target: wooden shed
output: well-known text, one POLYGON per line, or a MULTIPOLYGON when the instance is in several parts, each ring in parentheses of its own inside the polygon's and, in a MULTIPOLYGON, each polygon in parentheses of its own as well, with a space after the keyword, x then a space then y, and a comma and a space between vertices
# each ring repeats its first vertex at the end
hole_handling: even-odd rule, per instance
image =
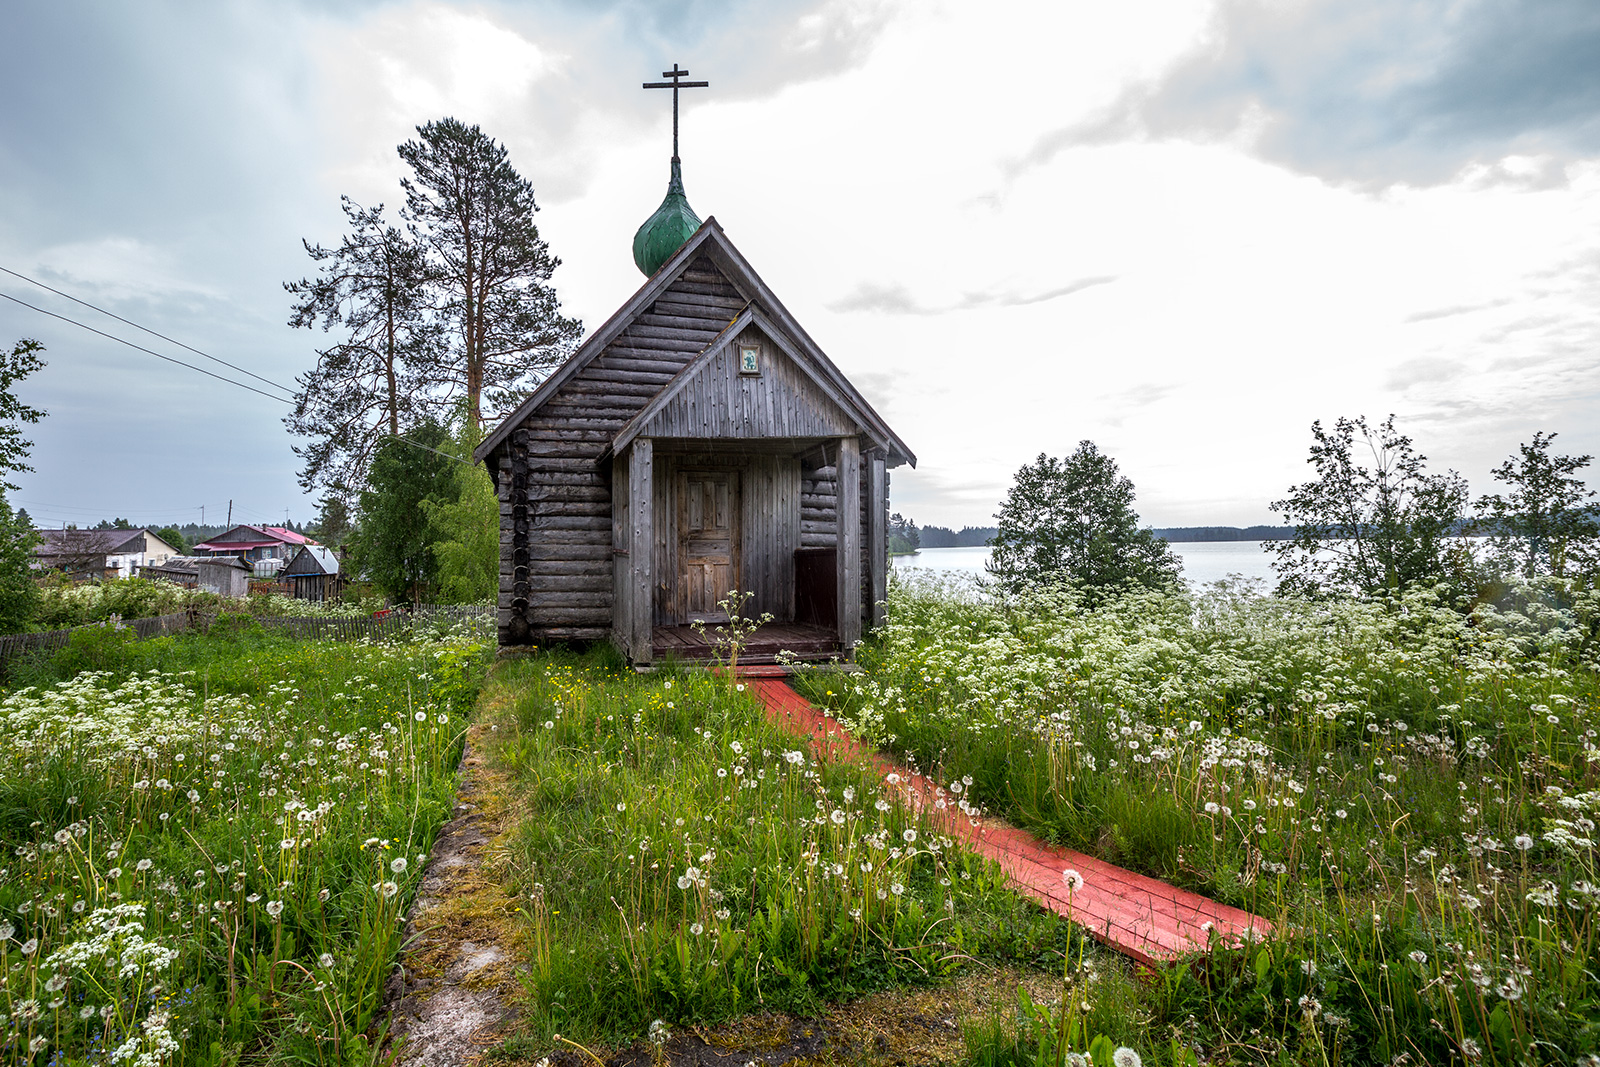
POLYGON ((292 594, 295 598, 321 602, 337 595, 341 587, 340 561, 334 550, 318 545, 304 545, 296 552, 281 572, 280 578, 289 584, 292 594))
POLYGON ((754 593, 745 615, 773 614, 749 651, 759 658, 786 649, 812 658, 848 653, 867 627, 880 621, 887 580, 888 471, 916 458, 814 342, 710 217, 654 270, 641 288, 480 445, 475 454, 496 479, 501 515, 499 641, 503 647, 566 639, 612 639, 635 664, 647 664, 667 654, 693 659, 708 652, 689 624, 722 620, 719 604, 731 589, 754 593))

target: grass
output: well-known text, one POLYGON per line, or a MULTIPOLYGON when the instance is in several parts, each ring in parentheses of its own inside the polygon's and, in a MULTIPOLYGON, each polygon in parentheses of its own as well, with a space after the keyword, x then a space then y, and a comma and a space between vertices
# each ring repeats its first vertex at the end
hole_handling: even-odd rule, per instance
MULTIPOLYGON (((187 611, 214 613, 239 610, 240 601, 200 590, 186 589, 168 581, 139 577, 75 583, 59 577, 44 583, 34 627, 39 630, 54 630, 105 622, 114 617, 125 621, 187 611)), ((258 593, 245 599, 243 606, 248 613, 259 616, 308 616, 338 618, 365 618, 384 606, 381 599, 374 599, 315 602, 275 593, 258 593)))
POLYGON ((633 675, 605 650, 583 658, 548 653, 496 669, 489 701, 503 710, 485 725, 489 761, 510 775, 523 819, 506 837, 505 870, 523 911, 528 956, 526 1040, 537 1046, 559 1033, 572 1041, 613 1045, 647 1037, 657 1019, 667 1026, 708 1024, 751 1011, 813 1012, 823 1004, 886 989, 938 983, 976 960, 1056 959, 1068 928, 1004 889, 994 867, 961 851, 917 815, 880 797, 879 784, 867 767, 814 762, 802 741, 770 726, 757 703, 726 680, 699 671, 633 675))
POLYGON ((22 666, 0 710, 0 1057, 10 1063, 356 1063, 367 1057, 385 977, 397 947, 399 922, 434 834, 450 810, 461 734, 482 677, 485 648, 482 636, 415 632, 406 640, 380 644, 293 641, 240 622, 212 633, 136 642, 115 629, 78 635, 59 657, 22 666))
POLYGON ((803 684, 863 735, 946 777, 971 776, 975 799, 1047 838, 1194 888, 1277 920, 1283 936, 1251 950, 1215 950, 1149 998, 1153 1019, 1193 1018, 1185 1039, 1206 1053, 1257 1062, 1592 1063, 1600 1050, 1595 819, 1600 813, 1600 688, 1595 669, 1597 600, 1592 590, 1546 587, 1521 590, 1510 607, 1448 605, 1423 592, 1392 602, 1305 603, 1236 594, 1135 593, 1090 611, 1068 593, 995 601, 956 584, 896 585, 888 625, 860 654, 862 676, 814 675, 803 684))

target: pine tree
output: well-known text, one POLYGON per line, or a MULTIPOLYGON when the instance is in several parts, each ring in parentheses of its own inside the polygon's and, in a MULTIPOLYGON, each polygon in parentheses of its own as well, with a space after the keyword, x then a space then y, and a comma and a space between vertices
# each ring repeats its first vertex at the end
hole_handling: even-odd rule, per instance
POLYGON ((430 368, 428 387, 443 400, 464 398, 468 417, 481 428, 487 408, 505 412, 527 394, 538 375, 563 361, 583 332, 581 322, 561 315, 559 298, 547 283, 561 261, 551 254, 533 221, 537 208, 532 185, 511 166, 506 149, 479 129, 451 117, 418 127, 418 138, 399 145, 399 154, 413 174, 401 182, 412 232, 427 253, 431 302, 447 340, 441 356, 430 368))
POLYGON ((308 254, 321 266, 317 277, 284 284, 287 291, 298 297, 289 320, 290 326, 341 330, 341 341, 320 351, 317 367, 298 377, 294 411, 283 420, 292 432, 311 441, 293 447, 304 463, 300 476, 302 488, 327 487, 343 499, 359 490, 378 444, 400 435, 424 409, 426 399, 421 386, 438 354, 438 329, 428 316, 427 270, 423 251, 406 232, 384 222, 382 205, 365 209, 345 196, 341 201, 350 229, 335 250, 303 241, 308 254))

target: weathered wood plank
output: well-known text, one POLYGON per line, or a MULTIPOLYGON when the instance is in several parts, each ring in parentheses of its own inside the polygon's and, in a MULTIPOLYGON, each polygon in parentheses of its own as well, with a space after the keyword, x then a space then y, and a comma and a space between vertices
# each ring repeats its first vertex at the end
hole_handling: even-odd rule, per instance
POLYGON ((867 532, 865 543, 867 566, 867 584, 870 599, 868 612, 871 626, 876 628, 884 623, 887 597, 887 512, 888 504, 886 459, 883 453, 875 450, 870 456, 867 463, 868 478, 864 501, 867 514, 867 532))
POLYGON ((631 602, 629 612, 630 637, 629 646, 635 663, 649 663, 652 658, 651 632, 654 601, 653 547, 656 535, 653 523, 653 442, 648 437, 634 440, 629 451, 629 514, 630 574, 627 595, 631 602))
MULTIPOLYGON (((608 589, 599 591, 563 589, 557 590, 537 591, 529 592, 528 601, 531 609, 551 609, 555 612, 588 608, 593 609, 609 609, 612 604, 612 591, 608 589)), ((542 620, 549 617, 545 612, 539 611, 542 620)))
POLYGON ((576 469, 546 469, 542 467, 530 470, 527 476, 529 484, 537 486, 584 486, 604 488, 609 484, 598 470, 594 469, 592 462, 584 461, 583 467, 576 469))
POLYGON ((593 626, 601 628, 600 636, 604 636, 604 629, 611 619, 611 609, 607 607, 560 608, 556 607, 545 607, 540 610, 533 625, 536 630, 567 626, 593 626))
POLYGON ((609 559, 594 558, 590 557, 569 560, 535 559, 531 557, 526 565, 529 575, 556 575, 579 576, 594 578, 609 582, 611 578, 613 568, 609 559))
POLYGON ((646 399, 659 391, 659 382, 639 383, 596 380, 581 377, 573 380, 563 391, 562 396, 569 394, 576 397, 602 396, 616 399, 631 398, 637 406, 643 406, 639 402, 642 398, 646 399))
POLYGON ((612 537, 612 557, 610 562, 613 586, 613 614, 611 626, 612 639, 623 655, 632 658, 632 615, 630 546, 631 542, 631 517, 629 460, 623 456, 613 456, 611 463, 613 492, 612 537))
POLYGON ((861 551, 860 506, 861 487, 859 446, 857 437, 847 436, 840 439, 838 468, 837 571, 837 596, 840 646, 849 651, 860 637, 862 604, 860 555, 861 551))
POLYGON ((534 546, 541 544, 558 545, 609 545, 609 539, 593 529, 543 528, 530 531, 528 552, 534 552, 534 546))
POLYGON ((672 355, 690 356, 702 350, 707 340, 657 337, 645 332, 629 332, 620 336, 614 344, 607 349, 607 356, 631 356, 637 353, 640 358, 670 359, 672 355))
POLYGON ((692 280, 684 278, 673 285, 670 291, 676 294, 695 294, 728 299, 740 299, 739 291, 725 281, 716 282, 692 280))
POLYGON ((609 508, 611 493, 603 484, 585 483, 570 481, 546 481, 530 477, 529 495, 532 500, 554 504, 579 503, 609 508))
POLYGON ((707 340, 719 334, 726 326, 726 322, 715 318, 662 314, 647 314, 639 317, 629 331, 629 336, 645 336, 693 341, 707 340))
POLYGON ((639 395, 596 390, 587 393, 569 389, 546 404, 540 414, 554 409, 564 414, 573 413, 602 412, 607 417, 611 417, 617 409, 636 411, 642 406, 639 395))
POLYGON ((611 347, 601 359, 609 360, 608 369, 644 371, 674 375, 703 349, 704 345, 668 347, 651 343, 631 344, 620 342, 611 347))
POLYGON ((590 429, 570 430, 530 425, 517 431, 521 440, 519 444, 525 449, 530 450, 540 442, 571 444, 597 442, 603 445, 609 443, 614 434, 608 434, 603 430, 590 429))
POLYGON ((533 433, 583 433, 615 435, 616 429, 628 422, 627 418, 613 414, 583 417, 578 416, 552 417, 543 410, 527 420, 528 430, 533 433))
POLYGON ((530 528, 537 533, 563 531, 609 531, 610 525, 609 514, 581 515, 559 515, 539 515, 530 522, 530 528))
MULTIPOLYGON (((847 413, 821 392, 807 375, 768 343, 761 375, 747 376, 738 373, 736 349, 729 347, 695 368, 680 380, 672 396, 637 431, 643 435, 666 438, 740 439, 752 438, 824 438, 856 433, 859 429, 847 413)), ((759 332, 741 336, 759 340, 759 332)))
POLYGON ((607 627, 595 625, 588 626, 576 625, 566 626, 540 626, 533 628, 533 634, 540 639, 552 641, 592 641, 605 639, 609 634, 607 627))
POLYGON ((653 306, 652 312, 656 314, 700 318, 719 319, 725 323, 735 318, 745 305, 745 300, 686 293, 672 293, 659 299, 653 306))
POLYGON ((599 383, 617 383, 651 387, 657 392, 677 371, 643 371, 623 365, 618 361, 615 365, 598 366, 598 359, 585 370, 578 381, 591 381, 599 383))

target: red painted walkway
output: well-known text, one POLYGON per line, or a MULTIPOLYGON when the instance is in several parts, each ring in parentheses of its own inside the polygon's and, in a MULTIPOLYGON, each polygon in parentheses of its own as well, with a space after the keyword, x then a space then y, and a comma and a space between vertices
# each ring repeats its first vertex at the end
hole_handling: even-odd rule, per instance
POLYGON ((970 849, 996 861, 1024 894, 1084 927, 1102 942, 1145 964, 1154 965, 1203 948, 1208 940, 1207 923, 1229 944, 1247 936, 1262 937, 1272 929, 1267 920, 1073 851, 1044 844, 1025 832, 993 821, 968 817, 936 782, 909 770, 851 738, 846 729, 807 702, 770 669, 739 670, 742 681, 765 704, 770 718, 779 726, 810 738, 817 755, 830 759, 864 759, 874 764, 889 785, 913 806, 923 808, 970 849), (1082 888, 1069 895, 1061 874, 1065 869, 1077 870, 1085 880, 1082 888))

